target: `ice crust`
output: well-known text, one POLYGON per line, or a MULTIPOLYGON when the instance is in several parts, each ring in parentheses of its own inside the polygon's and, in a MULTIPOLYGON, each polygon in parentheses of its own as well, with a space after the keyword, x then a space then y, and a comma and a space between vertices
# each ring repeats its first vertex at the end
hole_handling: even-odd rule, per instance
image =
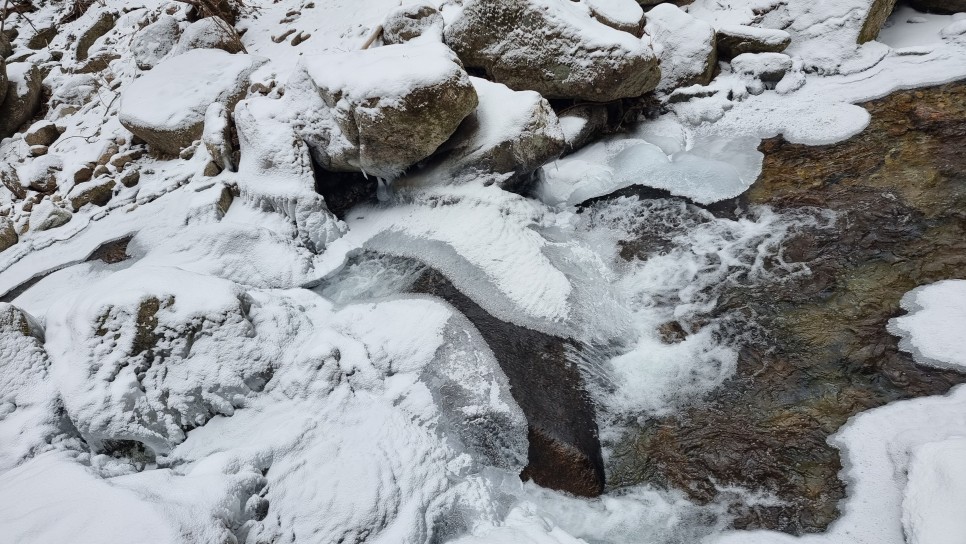
MULTIPOLYGON (((457 288, 497 318, 579 342, 606 355, 579 363, 600 412, 601 437, 607 447, 629 417, 669 414, 725 382, 736 364, 727 316, 707 321, 724 286, 779 281, 808 271, 783 259, 782 244, 796 229, 825 219, 759 210, 739 221, 718 218, 680 199, 619 198, 578 211, 577 204, 640 183, 704 205, 738 196, 759 176, 761 139, 781 135, 794 143, 830 144, 864 129, 869 113, 854 104, 901 89, 966 77, 961 18, 897 12, 877 43, 854 45, 865 0, 794 3, 760 0, 727 3, 695 0, 686 12, 717 27, 754 24, 776 37, 780 28, 792 35, 789 75, 770 88, 727 65, 709 86, 675 90, 664 114, 545 166, 532 196, 504 191, 489 176, 400 180, 387 202, 355 208, 340 222, 315 190, 312 158, 296 120, 309 109, 297 74, 310 64, 314 76, 349 89, 370 88, 385 100, 404 90, 355 63, 358 53, 336 69, 318 61, 323 55, 359 49, 398 0, 328 0, 304 9, 292 28, 309 39, 276 41, 279 21, 297 4, 284 0, 238 20, 246 50, 269 61, 244 75, 271 90, 242 100, 233 112, 241 151, 238 171, 202 176, 209 157, 203 146, 188 160, 138 159, 141 177, 137 187, 120 187, 105 208, 87 207, 58 229, 24 231, 18 244, 0 253, 0 291, 14 299, 0 311, 0 543, 256 542, 515 543, 759 542, 960 544, 947 538, 966 531, 953 508, 963 502, 966 387, 944 396, 899 402, 855 417, 830 440, 843 454, 849 497, 829 533, 798 538, 770 532, 722 532, 729 524, 728 503, 693 504, 677 492, 636 486, 589 501, 523 484, 516 476, 527 460, 526 422, 492 353, 469 322, 440 300, 405 293, 416 272, 393 258, 417 259, 443 272, 457 288), (643 232, 666 237, 667 250, 625 263, 618 244, 643 232), (87 260, 100 246, 128 239, 126 260, 112 264, 87 260), (661 343, 658 328, 671 320, 693 328, 685 342, 661 343), (367 251, 382 255, 370 261, 352 260, 367 251)), ((63 135, 49 150, 59 185, 72 188, 71 173, 129 135, 119 124, 119 109, 168 123, 184 113, 203 118, 206 108, 186 108, 185 88, 169 88, 172 99, 141 103, 151 93, 129 92, 159 79, 167 90, 166 62, 143 73, 128 46, 147 15, 158 16, 167 3, 108 0, 90 9, 119 12, 116 27, 91 46, 91 54, 114 52, 111 83, 56 67, 45 78, 63 135)), ((966 302, 960 282, 946 282, 910 292, 890 328, 920 363, 954 369, 966 366, 957 331, 966 302)), ((509 94, 479 85, 488 112, 478 144, 489 145, 518 128, 509 114, 533 106, 540 97, 520 92, 504 111, 491 105, 509 94)), ((45 161, 27 159, 21 138, 0 141, 0 155, 24 180, 45 161)), ((196 52, 192 71, 228 73, 244 56, 196 52)), ((439 66, 428 61, 419 73, 399 73, 393 49, 375 47, 397 82, 432 76, 439 66)), ((587 31, 636 51, 643 41, 594 23, 587 31)), ((627 2, 586 2, 630 24, 638 11, 627 2)), ((49 26, 61 19, 59 4, 40 2, 32 23, 49 26)), ((585 7, 567 3, 559 12, 583 22, 585 7)), ((87 18, 64 25, 63 40, 89 22, 87 18)), ((33 208, 38 218, 56 204, 47 198, 33 208)), ((207 90, 192 87, 186 96, 208 100, 207 90)), ((31 60, 47 63, 51 52, 40 49, 31 60)))

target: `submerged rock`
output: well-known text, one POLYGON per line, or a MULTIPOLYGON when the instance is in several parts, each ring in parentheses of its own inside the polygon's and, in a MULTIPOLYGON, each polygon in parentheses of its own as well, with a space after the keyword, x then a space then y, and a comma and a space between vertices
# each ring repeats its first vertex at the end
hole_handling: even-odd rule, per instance
MULTIPOLYGON (((808 264, 811 275, 771 286, 733 289, 721 299, 720 312, 748 311, 766 337, 743 346, 735 376, 703 403, 678 416, 648 420, 617 447, 610 484, 620 486, 645 482, 685 490, 694 500, 711 500, 720 493, 716 486, 735 485, 769 492, 783 503, 746 505, 737 509, 735 527, 776 529, 798 534, 820 531, 839 516, 837 506, 845 494, 839 454, 826 439, 857 413, 898 400, 945 393, 955 384, 966 382, 966 375, 917 365, 886 329, 890 319, 899 314, 902 297, 916 286, 961 276, 966 268, 966 223, 960 211, 966 206, 966 161, 959 144, 966 133, 966 84, 957 83, 929 89, 903 91, 865 104, 873 117, 867 130, 847 141, 829 146, 804 146, 775 138, 761 144, 765 157, 762 175, 744 198, 747 204, 765 204, 793 214, 824 207, 837 213, 834 225, 807 230, 789 242, 782 258, 808 264)), ((629 243, 628 258, 647 258, 635 250, 636 242, 629 243)))
POLYGON ((466 66, 484 71, 489 78, 516 90, 534 90, 549 98, 568 98, 602 102, 643 95, 656 87, 661 77, 657 59, 649 47, 636 37, 603 25, 571 3, 546 0, 470 0, 464 3, 459 14, 445 29, 445 42, 455 51, 466 66))

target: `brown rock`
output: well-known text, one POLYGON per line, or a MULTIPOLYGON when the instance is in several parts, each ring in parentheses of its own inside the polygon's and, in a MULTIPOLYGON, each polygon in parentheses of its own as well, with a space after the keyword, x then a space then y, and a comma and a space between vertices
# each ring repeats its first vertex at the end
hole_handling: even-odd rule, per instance
POLYGON ((99 206, 103 206, 109 202, 113 195, 113 189, 117 183, 112 179, 106 178, 102 180, 83 184, 75 187, 68 193, 67 197, 73 210, 76 211, 88 204, 93 204, 99 206))
POLYGON ((13 134, 36 113, 40 106, 42 94, 42 73, 36 65, 24 62, 7 64, 6 68, 8 79, 6 96, 0 107, 0 138, 8 137, 13 134))
POLYGON ((910 4, 918 10, 935 13, 940 13, 949 14, 962 12, 966 12, 966 0, 911 0, 910 4))
POLYGON ((6 217, 0 217, 0 251, 3 251, 14 245, 20 240, 12 221, 6 217))
POLYGON ((96 40, 114 28, 117 16, 114 12, 104 10, 99 13, 94 21, 83 29, 77 39, 75 53, 77 61, 87 60, 89 50, 96 40))
POLYGON ((130 169, 122 174, 118 179, 123 186, 127 187, 131 187, 136 186, 140 179, 140 171, 136 169, 130 169))
POLYGON ((74 184, 86 182, 93 178, 93 169, 91 165, 87 164, 80 167, 74 172, 73 177, 74 184))
POLYGON ((872 0, 864 23, 861 29, 857 40, 859 44, 865 43, 876 39, 883 25, 894 10, 897 0, 872 0))
POLYGON ((54 143, 59 136, 61 132, 54 123, 46 120, 42 120, 35 123, 28 128, 24 135, 24 141, 29 145, 49 146, 54 143))

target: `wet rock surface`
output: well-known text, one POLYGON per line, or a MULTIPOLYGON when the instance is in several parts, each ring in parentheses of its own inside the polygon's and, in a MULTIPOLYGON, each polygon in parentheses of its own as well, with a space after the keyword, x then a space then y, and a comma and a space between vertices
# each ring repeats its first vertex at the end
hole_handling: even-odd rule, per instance
POLYGON ((581 496, 597 496, 604 490, 604 471, 594 407, 584 388, 580 372, 574 360, 580 348, 570 340, 555 337, 498 320, 458 290, 440 272, 427 268, 413 286, 411 291, 438 296, 452 305, 470 320, 483 336, 509 380, 512 395, 523 411, 529 424, 528 435, 529 442, 528 463, 521 476, 524 480, 532 480, 541 486, 569 492, 581 496))
MULTIPOLYGON (((759 340, 742 346, 736 376, 700 403, 673 417, 643 421, 617 445, 609 470, 609 485, 617 487, 644 482, 683 490, 699 502, 713 500, 724 486, 738 486, 771 494, 780 501, 737 508, 735 527, 776 529, 797 534, 821 531, 838 517, 837 504, 847 493, 838 476, 841 466, 838 451, 825 442, 854 414, 897 400, 944 393, 952 386, 966 381, 966 375, 917 366, 886 330, 887 319, 900 314, 899 302, 903 294, 915 287, 945 279, 966 277, 966 158, 961 150, 966 131, 966 83, 957 83, 935 88, 900 92, 864 105, 872 115, 872 123, 862 134, 837 145, 814 147, 792 144, 778 138, 763 142, 761 149, 766 155, 762 175, 743 200, 788 211, 834 211, 832 224, 810 229, 789 242, 784 258, 809 264, 810 276, 768 286, 730 289, 719 305, 719 311, 744 316, 761 330, 759 340)), ((644 257, 656 249, 651 239, 628 241, 622 254, 627 258, 644 257)))

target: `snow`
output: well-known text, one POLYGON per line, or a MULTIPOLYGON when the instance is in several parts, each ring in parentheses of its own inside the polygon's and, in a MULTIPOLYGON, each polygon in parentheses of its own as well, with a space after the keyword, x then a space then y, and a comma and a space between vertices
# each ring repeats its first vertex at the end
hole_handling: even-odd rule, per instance
MULTIPOLYGON (((605 445, 634 417, 671 414, 723 383, 734 371, 736 347, 721 338, 726 317, 712 319, 720 290, 736 283, 754 286, 807 272, 782 258, 782 245, 797 230, 822 218, 757 209, 741 220, 722 219, 681 200, 622 198, 576 211, 579 203, 639 183, 705 204, 737 197, 755 180, 761 167, 760 139, 780 135, 793 142, 827 145, 864 130, 870 116, 857 103, 898 90, 966 77, 961 18, 898 10, 876 44, 854 45, 864 0, 789 3, 761 0, 728 3, 697 0, 686 8, 690 16, 720 28, 754 24, 756 37, 791 38, 789 74, 772 89, 755 88, 737 61, 707 86, 677 90, 661 115, 543 167, 533 198, 508 192, 482 177, 399 184, 385 202, 357 207, 340 222, 315 191, 312 157, 296 122, 308 107, 298 72, 343 94, 337 100, 397 99, 412 87, 457 69, 451 53, 431 37, 416 44, 357 50, 398 0, 262 3, 239 18, 243 44, 253 57, 199 49, 170 58, 164 48, 137 50, 137 31, 167 10, 167 3, 106 0, 103 8, 121 12, 117 25, 90 50, 120 55, 103 73, 76 74, 70 47, 58 64, 47 50, 24 52, 27 23, 18 13, 9 17, 22 31, 11 73, 48 62, 52 107, 45 116, 65 129, 45 159, 30 158, 19 137, 0 142, 0 158, 26 181, 57 165, 58 188, 27 211, 0 188, 0 210, 20 231, 20 242, 0 254, 0 293, 39 281, 14 299, 16 307, 0 303, 0 522, 2 542, 330 542, 656 542, 960 544, 966 446, 966 390, 897 403, 856 416, 830 440, 842 452, 848 492, 841 518, 824 534, 799 538, 768 532, 729 532, 728 501, 694 505, 680 493, 641 486, 582 500, 518 481, 527 458, 526 421, 490 348, 468 320, 439 299, 405 293, 424 264, 440 270, 462 292, 498 319, 614 351, 580 365, 595 401, 605 445), (208 155, 202 146, 191 159, 138 158, 139 184, 121 188, 104 208, 86 207, 56 230, 33 229, 74 186, 71 176, 77 167, 136 149, 118 117, 178 125, 201 119, 224 85, 240 79, 263 83, 266 96, 248 95, 233 111, 242 156, 238 171, 202 176, 208 155), (666 236, 666 250, 626 263, 619 258, 620 241, 642 233, 666 236), (126 260, 112 264, 86 260, 98 247, 130 237, 126 260), (676 344, 662 343, 658 328, 675 320, 691 334, 676 344), (145 73, 137 67, 138 54, 161 63, 145 73)), ((960 325, 966 320, 966 289, 961 279, 918 288, 903 299, 904 314, 888 325, 919 363, 953 369, 966 365, 960 325)), ((483 118, 470 148, 482 150, 516 132, 541 97, 474 79, 483 118)), ((587 5, 628 23, 640 10, 633 1, 586 0, 583 4, 538 1, 589 32, 591 42, 639 52, 649 42, 587 20, 587 5)), ((41 27, 61 19, 62 4, 39 3, 30 20, 41 27)), ((187 25, 184 9, 178 7, 161 26, 187 25)), ((560 134, 575 134, 582 121, 565 116, 560 134)), ((68 23, 58 41, 79 30, 86 20, 68 23)), ((738 503, 760 500, 749 492, 738 503)))
POLYGON ((908 471, 908 483, 903 501, 903 525, 910 544, 954 544, 961 542, 966 532, 966 519, 961 514, 960 506, 966 502, 966 474, 962 461, 966 456, 966 437, 958 437, 924 444, 913 451, 908 471))
POLYGON ((168 130, 185 129, 196 123, 203 122, 206 110, 211 103, 227 101, 246 85, 248 77, 265 59, 240 54, 234 55, 216 49, 196 49, 165 60, 127 86, 121 97, 119 118, 122 122, 133 125, 168 130))
POLYGON ((713 65, 715 50, 715 30, 709 23, 696 19, 673 4, 658 4, 647 13, 645 31, 655 45, 655 49, 660 59, 661 73, 660 90, 670 90, 682 84, 688 84, 704 75, 709 75, 709 67, 713 65))
MULTIPOLYGON (((350 103, 362 104, 371 99, 388 105, 397 102, 415 90, 436 85, 441 82, 461 77, 461 65, 453 52, 441 44, 419 42, 380 47, 362 51, 353 51, 320 56, 303 61, 305 71, 319 88, 334 101, 345 100, 350 103)), ((366 107, 375 108, 379 107, 373 104, 366 107)))
POLYGON ((583 0, 583 3, 589 7, 592 13, 596 14, 604 19, 618 24, 622 28, 633 28, 638 26, 641 22, 644 16, 644 12, 640 5, 635 0, 583 0))
POLYGON ((945 27, 953 22, 953 15, 922 13, 906 5, 899 5, 885 24, 877 40, 895 49, 932 45, 937 45, 942 42, 940 31, 945 27))
POLYGON ((717 31, 732 36, 745 38, 774 47, 779 46, 792 38, 789 33, 783 30, 770 28, 765 28, 743 25, 723 25, 717 27, 717 31))
POLYGON ((889 331, 900 337, 900 348, 913 354, 918 363, 941 368, 966 369, 966 280, 947 280, 918 288, 906 294, 901 301, 901 306, 908 314, 889 320, 889 331))

